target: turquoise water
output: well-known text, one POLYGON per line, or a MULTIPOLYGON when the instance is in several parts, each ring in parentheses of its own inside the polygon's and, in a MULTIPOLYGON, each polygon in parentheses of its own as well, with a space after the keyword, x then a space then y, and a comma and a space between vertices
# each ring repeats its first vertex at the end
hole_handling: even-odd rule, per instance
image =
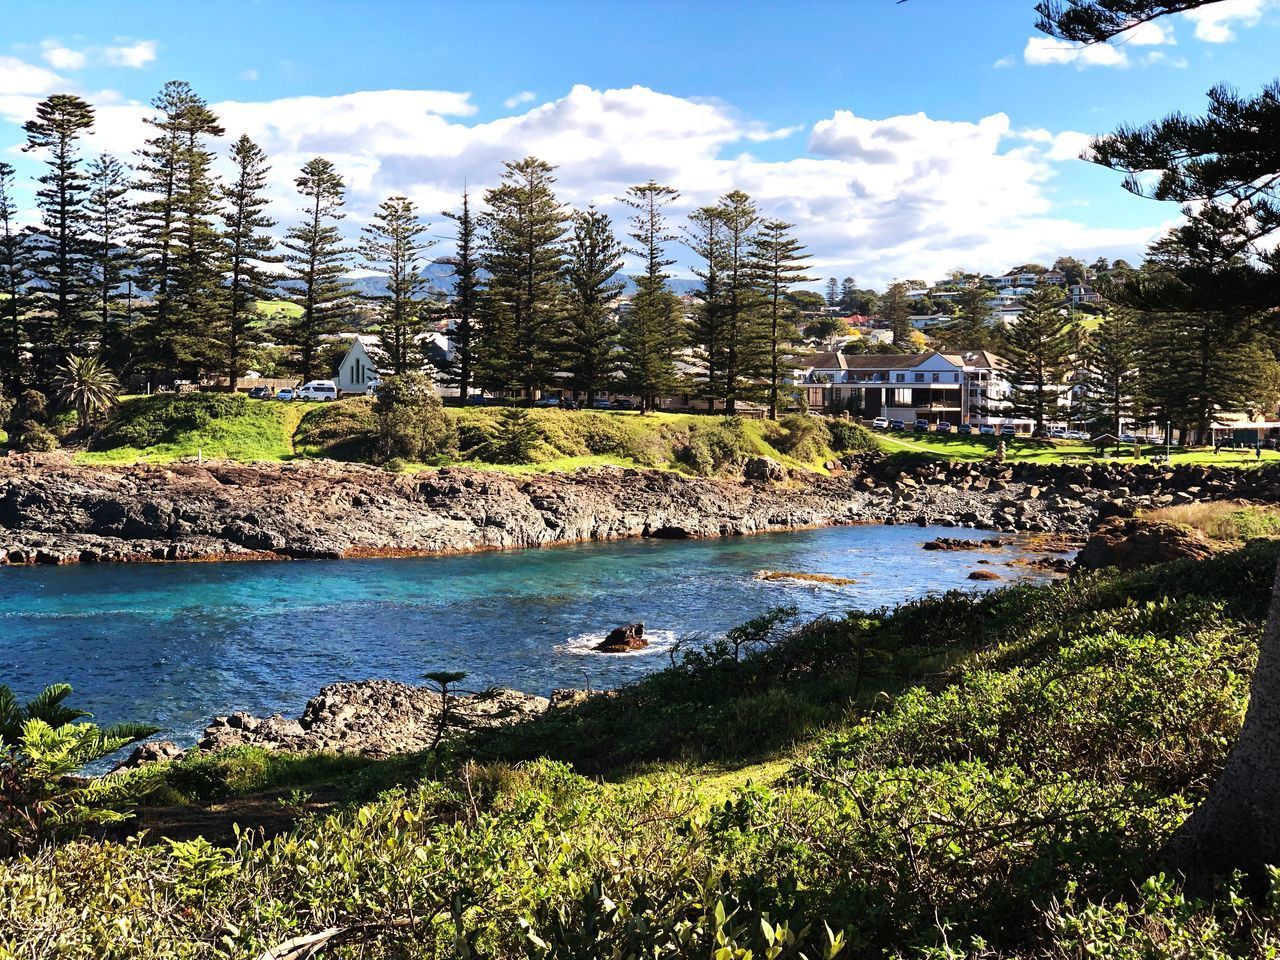
MULTIPOLYGON (((713 636, 774 605, 795 604, 805 616, 889 605, 936 590, 983 587, 966 579, 979 554, 923 551, 919 544, 938 535, 983 537, 985 532, 897 526, 862 526, 692 542, 634 541, 441 558, 0 568, 0 678, 25 696, 54 681, 69 681, 76 689, 75 700, 105 722, 129 720, 153 722, 181 743, 194 740, 210 717, 236 710, 293 715, 325 684, 339 680, 384 677, 413 682, 432 669, 466 670, 469 688, 502 685, 545 694, 560 686, 617 686, 666 665, 672 639, 694 633, 713 636), (643 620, 654 645, 646 651, 619 656, 592 653, 588 648, 614 625, 643 620), (815 572, 858 579, 854 585, 836 587, 760 581, 761 569, 815 572)), ((1017 553, 1008 549, 988 555, 1006 579, 1028 575, 1004 564, 1017 553)))

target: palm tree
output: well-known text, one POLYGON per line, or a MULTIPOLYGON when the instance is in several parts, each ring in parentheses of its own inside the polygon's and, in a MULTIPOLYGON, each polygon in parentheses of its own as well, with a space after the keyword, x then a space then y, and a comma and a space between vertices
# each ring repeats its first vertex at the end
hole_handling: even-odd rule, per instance
POLYGON ((113 373, 96 357, 80 357, 73 354, 68 357, 66 364, 58 369, 54 382, 60 401, 68 406, 73 406, 77 413, 78 421, 82 427, 88 425, 100 413, 109 410, 116 401, 120 385, 113 373))

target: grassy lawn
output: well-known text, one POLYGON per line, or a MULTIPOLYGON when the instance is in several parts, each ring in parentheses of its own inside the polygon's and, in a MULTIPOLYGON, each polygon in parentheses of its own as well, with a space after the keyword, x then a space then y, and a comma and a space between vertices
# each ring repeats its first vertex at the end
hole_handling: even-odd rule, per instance
MULTIPOLYGON (((118 465, 142 462, 161 463, 202 455, 207 458, 228 459, 246 462, 259 460, 280 461, 294 457, 293 436, 305 411, 304 405, 260 400, 246 400, 244 415, 216 419, 191 429, 175 429, 161 442, 140 447, 127 444, 106 449, 78 453, 75 460, 84 464, 118 465)), ((130 405, 144 403, 150 398, 135 398, 120 405, 122 413, 128 414, 130 405)))
MULTIPOLYGON (((877 438, 887 453, 915 453, 947 459, 966 461, 982 460, 994 455, 1000 438, 990 436, 923 433, 878 433, 877 438)), ((1100 458, 1092 445, 1070 441, 1035 441, 1025 438, 1006 438, 1006 459, 1011 462, 1056 463, 1085 463, 1104 460, 1120 462, 1133 461, 1128 447, 1118 457, 1109 452, 1100 458)), ((1183 450, 1173 447, 1171 460, 1175 464, 1216 464, 1234 466, 1249 466, 1258 462, 1252 449, 1236 451, 1223 450, 1215 455, 1212 448, 1194 448, 1183 450)), ((1143 458, 1164 457, 1164 445, 1147 445, 1142 448, 1143 458)), ((1264 462, 1280 461, 1280 453, 1264 450, 1262 456, 1264 462)))
POLYGON ((280 300, 262 300, 256 302, 256 309, 265 319, 290 318, 296 318, 301 316, 303 312, 302 307, 290 301, 280 300))

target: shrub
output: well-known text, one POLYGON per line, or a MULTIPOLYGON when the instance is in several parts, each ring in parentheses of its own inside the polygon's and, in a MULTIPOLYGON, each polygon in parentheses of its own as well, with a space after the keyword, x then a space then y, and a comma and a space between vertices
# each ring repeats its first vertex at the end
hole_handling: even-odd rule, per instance
POLYGON ((108 450, 120 447, 144 448, 160 444, 177 442, 183 434, 205 429, 216 420, 244 416, 250 402, 244 394, 218 393, 187 393, 183 394, 160 394, 130 399, 120 404, 103 430, 98 433, 91 442, 91 449, 108 450))
POLYGON ((782 418, 776 425, 777 431, 771 442, 776 449, 802 462, 813 462, 827 458, 831 436, 821 419, 805 415, 793 415, 782 418))
POLYGON ((154 727, 128 723, 105 728, 80 721, 89 715, 63 703, 73 690, 68 684, 52 684, 25 705, 20 705, 9 686, 0 684, 0 854, 13 855, 52 839, 72 836, 91 825, 121 821, 134 798, 130 775, 85 780, 74 776, 81 768, 157 731, 154 727))
POLYGON ((57 438, 48 428, 38 422, 27 420, 19 424, 16 431, 15 448, 23 452, 48 452, 58 449, 59 445, 57 438))
POLYGON ((456 455, 458 447, 457 431, 452 417, 445 411, 430 379, 423 374, 411 373, 385 378, 381 383, 373 409, 377 424, 379 454, 385 458, 402 458, 415 461, 427 461, 440 457, 456 455))
POLYGON ((374 411, 374 399, 367 397, 342 399, 336 403, 325 403, 306 413, 294 438, 298 446, 314 450, 336 459, 362 460, 373 456, 378 442, 378 419, 374 411))
POLYGON ((831 447, 834 451, 842 453, 867 452, 877 452, 879 447, 874 435, 860 424, 835 418, 827 426, 831 439, 831 447))
POLYGON ((538 446, 542 443, 544 435, 537 422, 527 409, 509 408, 501 412, 492 438, 481 451, 484 460, 495 463, 516 465, 536 462, 538 446))

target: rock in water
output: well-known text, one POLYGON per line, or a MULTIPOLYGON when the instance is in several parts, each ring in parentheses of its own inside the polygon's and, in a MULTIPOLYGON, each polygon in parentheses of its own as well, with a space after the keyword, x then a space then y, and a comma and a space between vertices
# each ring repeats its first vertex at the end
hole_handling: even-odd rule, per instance
POLYGON ((622 653, 642 649, 648 646, 648 642, 644 637, 644 623, 634 623, 616 628, 609 633, 604 640, 594 648, 597 652, 610 653, 622 653))
POLYGON ((987 581, 997 581, 1003 578, 997 573, 990 570, 974 570, 968 574, 968 579, 972 580, 987 581))
POLYGON ((177 760, 184 756, 185 751, 172 741, 165 740, 147 742, 138 746, 130 753, 128 757, 114 766, 111 771, 132 769, 156 762, 163 761, 177 760))

